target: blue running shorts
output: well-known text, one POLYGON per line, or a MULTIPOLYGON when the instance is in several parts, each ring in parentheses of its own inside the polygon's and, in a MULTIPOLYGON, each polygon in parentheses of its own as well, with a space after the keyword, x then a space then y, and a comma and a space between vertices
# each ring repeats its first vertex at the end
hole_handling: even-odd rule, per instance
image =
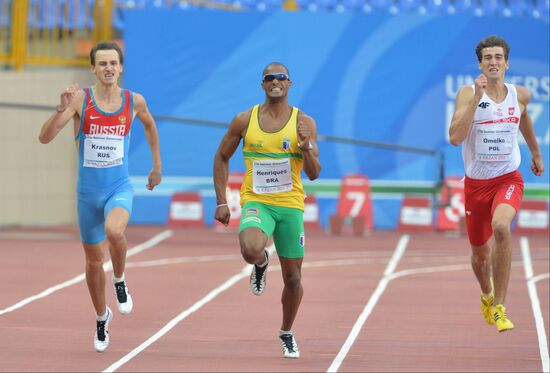
POLYGON ((112 208, 117 207, 122 207, 131 215, 134 192, 130 182, 121 185, 113 190, 93 192, 79 192, 77 207, 81 241, 86 244, 96 244, 102 242, 105 238, 105 220, 112 208))

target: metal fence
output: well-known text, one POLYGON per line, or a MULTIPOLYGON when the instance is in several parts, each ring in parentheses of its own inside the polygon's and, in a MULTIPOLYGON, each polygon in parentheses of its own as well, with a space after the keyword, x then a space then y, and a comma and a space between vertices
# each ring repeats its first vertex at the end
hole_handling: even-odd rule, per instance
POLYGON ((88 53, 92 45, 99 40, 111 40, 114 36, 112 16, 113 12, 113 0, 0 0, 0 64, 11 66, 20 71, 25 65, 54 65, 85 66, 89 64, 88 53))

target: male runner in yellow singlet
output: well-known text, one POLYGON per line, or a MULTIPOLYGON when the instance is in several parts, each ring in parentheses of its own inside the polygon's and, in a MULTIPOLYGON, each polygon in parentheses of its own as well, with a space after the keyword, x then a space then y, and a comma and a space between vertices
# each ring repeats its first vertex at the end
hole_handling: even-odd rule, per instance
POLYGON ((303 215, 305 197, 301 180, 302 167, 310 180, 316 179, 320 172, 319 152, 316 142, 316 125, 314 119, 288 103, 288 91, 292 84, 287 67, 280 63, 272 62, 263 71, 262 86, 266 96, 265 102, 236 115, 221 142, 214 158, 214 180, 217 204, 214 218, 227 226, 230 218, 226 195, 229 160, 243 139, 243 155, 246 166, 246 172, 241 189, 242 212, 239 231, 241 254, 246 262, 254 265, 250 278, 250 283, 253 294, 261 295, 265 288, 269 256, 265 248, 268 239, 272 234, 280 263, 284 284, 282 296, 283 316, 279 337, 285 358, 299 358, 300 353, 291 329, 302 298, 301 271, 305 243, 303 215))

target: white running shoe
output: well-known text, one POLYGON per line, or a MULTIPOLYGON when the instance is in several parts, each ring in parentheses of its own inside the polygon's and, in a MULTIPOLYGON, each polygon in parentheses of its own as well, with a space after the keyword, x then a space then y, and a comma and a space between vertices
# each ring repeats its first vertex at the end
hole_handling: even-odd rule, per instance
POLYGON ((133 306, 133 301, 127 286, 126 285, 125 281, 115 282, 114 285, 117 300, 117 304, 119 313, 126 315, 132 312, 133 306))
POLYGON ((285 358, 292 358, 296 359, 300 357, 300 352, 293 334, 283 334, 279 336, 280 342, 283 350, 283 354, 285 358))
POLYGON ((102 352, 106 350, 109 344, 109 331, 108 333, 109 324, 113 318, 113 314, 110 308, 106 306, 107 310, 107 319, 104 321, 96 321, 96 331, 94 337, 94 346, 97 352, 102 352))

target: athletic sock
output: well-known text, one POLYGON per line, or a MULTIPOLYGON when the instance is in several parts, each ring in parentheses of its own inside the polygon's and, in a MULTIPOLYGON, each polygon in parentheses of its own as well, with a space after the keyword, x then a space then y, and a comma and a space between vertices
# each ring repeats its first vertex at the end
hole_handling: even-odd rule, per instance
POLYGON ((280 330, 280 336, 285 335, 293 335, 292 331, 290 330, 288 331, 280 330))
POLYGON ((106 310, 104 314, 105 315, 98 316, 100 315, 96 315, 96 320, 99 321, 106 321, 108 316, 108 311, 106 307, 106 310))
POLYGON ((125 275, 124 272, 120 278, 115 277, 114 273, 113 275, 113 282, 116 283, 120 282, 125 281, 125 275))

